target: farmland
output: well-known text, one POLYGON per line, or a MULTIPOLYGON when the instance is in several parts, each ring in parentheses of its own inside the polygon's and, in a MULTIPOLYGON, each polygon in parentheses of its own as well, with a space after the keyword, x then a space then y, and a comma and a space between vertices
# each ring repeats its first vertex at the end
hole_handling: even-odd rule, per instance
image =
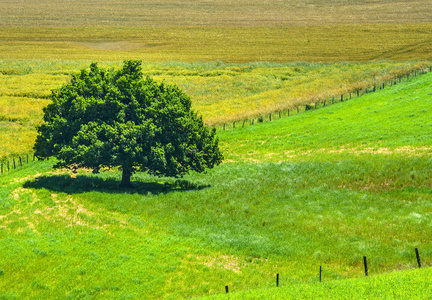
POLYGON ((177 299, 196 297, 205 299, 390 298, 429 298, 432 260, 432 130, 432 3, 428 0, 385 0, 193 1, 167 0, 87 1, 4 1, 0 4, 0 161, 3 167, 0 179, 0 299, 177 299), (70 76, 95 61, 105 68, 118 68, 125 59, 142 59, 144 74, 169 84, 176 84, 191 97, 192 103, 207 125, 216 127, 225 162, 203 174, 191 173, 180 179, 151 176, 143 172, 133 175, 134 190, 118 189, 122 173, 115 168, 93 174, 84 168, 76 174, 64 169, 53 169, 56 159, 30 162, 7 170, 5 162, 30 153, 51 91, 70 81, 70 76), (420 249, 422 268, 418 271, 414 248, 420 249), (363 255, 369 259, 369 277, 364 276, 363 255), (280 287, 275 288, 275 274, 281 274, 280 287), (323 283, 318 280, 319 266, 323 267, 323 283))
MULTIPOLYGON (((236 121, 250 120, 274 112, 290 110, 294 113, 300 105, 303 111, 305 104, 327 99, 361 90, 370 89, 384 82, 395 80, 413 72, 428 69, 428 62, 394 62, 321 64, 299 63, 286 64, 270 63, 226 64, 220 62, 208 63, 157 63, 144 65, 144 73, 157 80, 179 85, 193 100, 193 108, 201 114, 208 125, 221 127, 225 123, 236 121)), ((68 82, 71 73, 77 73, 79 69, 88 67, 88 62, 61 62, 5 60, 0 63, 0 136, 2 140, 0 147, 0 158, 30 153, 36 136, 35 126, 42 121, 42 107, 48 105, 51 91, 68 82)), ((104 63, 109 67, 117 67, 119 63, 104 63)))
POLYGON ((326 280, 361 277, 362 273, 362 255, 370 258, 370 275, 415 268, 414 247, 421 249, 423 266, 431 266, 430 221, 431 182, 430 136, 431 73, 357 99, 282 119, 219 133, 221 143, 228 162, 206 174, 190 174, 179 183, 169 178, 154 178, 144 174, 135 174, 136 190, 126 194, 117 190, 120 173, 109 171, 96 176, 82 170, 74 179, 67 171, 52 170, 53 160, 33 163, 2 176, 2 232, 1 247, 3 255, 1 262, 3 274, 0 290, 8 290, 7 296, 59 297, 137 297, 144 294, 151 298, 176 298, 221 293, 226 284, 238 291, 273 286, 275 273, 283 273, 284 285, 316 282, 318 265, 324 265, 326 280))

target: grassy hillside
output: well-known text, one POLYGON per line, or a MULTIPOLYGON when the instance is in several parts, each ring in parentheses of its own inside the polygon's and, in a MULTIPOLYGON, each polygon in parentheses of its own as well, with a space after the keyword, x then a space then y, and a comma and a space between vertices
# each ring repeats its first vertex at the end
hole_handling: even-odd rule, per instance
MULTIPOLYGON (((97 176, 83 170, 76 176, 61 170, 52 170, 53 160, 34 163, 0 177, 0 271, 0 295, 7 299, 20 298, 38 299, 43 298, 181 298, 223 293, 226 285, 233 291, 274 287, 275 274, 280 273, 285 286, 317 282, 317 271, 322 264, 325 281, 363 277, 363 255, 368 257, 370 275, 416 267, 414 248, 420 248, 423 266, 432 266, 431 224, 432 174, 430 119, 432 96, 432 73, 360 98, 288 118, 219 133, 227 162, 206 174, 190 174, 181 181, 138 174, 133 177, 137 189, 129 192, 118 190, 119 172, 107 171, 97 176)), ((324 294, 330 289, 324 286, 314 291, 324 294)), ((344 289, 348 289, 349 281, 343 280, 344 289)))
MULTIPOLYGON (((143 68, 146 75, 153 76, 156 80, 179 85, 193 100, 193 108, 201 114, 208 125, 221 125, 226 122, 255 118, 272 112, 296 108, 305 104, 334 96, 340 98, 340 94, 354 92, 359 89, 366 89, 422 68, 429 70, 429 64, 425 62, 398 62, 318 64, 299 63, 287 64, 266 63, 228 64, 215 62, 211 63, 165 63, 145 64, 143 68)), ((42 122, 42 108, 49 103, 48 97, 52 89, 58 88, 70 80, 70 74, 78 72, 81 68, 88 68, 90 62, 83 61, 61 62, 35 61, 3 60, 0 64, 0 140, 0 159, 10 156, 30 153, 36 134, 35 126, 42 122)), ((106 67, 119 67, 119 63, 101 63, 106 67)))
POLYGON ((362 278, 311 284, 305 284, 291 285, 280 288, 271 288, 259 290, 253 290, 245 292, 235 292, 228 295, 221 295, 202 298, 204 299, 319 299, 419 299, 425 299, 429 297, 431 293, 431 282, 430 277, 432 269, 428 269, 414 270, 385 274, 368 278, 362 278))

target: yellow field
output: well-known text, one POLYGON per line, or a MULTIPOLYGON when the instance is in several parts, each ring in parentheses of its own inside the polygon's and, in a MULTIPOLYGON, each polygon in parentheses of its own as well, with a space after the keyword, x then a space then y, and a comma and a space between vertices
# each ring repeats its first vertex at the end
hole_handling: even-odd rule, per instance
POLYGON ((281 62, 303 61, 310 62, 339 62, 343 61, 360 62, 386 60, 400 61, 407 60, 432 59, 432 23, 383 25, 350 25, 275 27, 200 27, 136 28, 20 28, 0 27, 0 59, 19 59, 121 61, 125 59, 141 59, 147 62, 157 62, 180 61, 187 62, 210 61, 234 62, 241 63, 258 61, 281 62))
POLYGON ((405 0, 401 1, 383 0, 252 0, 153 0, 149 1, 131 0, 118 1, 114 0, 78 0, 74 1, 64 0, 53 1, 49 0, 19 1, 3 0, 0 9, 0 26, 31 27, 47 26, 54 27, 144 27, 213 26, 277 26, 339 24, 367 24, 432 22, 432 2, 428 0, 405 0))

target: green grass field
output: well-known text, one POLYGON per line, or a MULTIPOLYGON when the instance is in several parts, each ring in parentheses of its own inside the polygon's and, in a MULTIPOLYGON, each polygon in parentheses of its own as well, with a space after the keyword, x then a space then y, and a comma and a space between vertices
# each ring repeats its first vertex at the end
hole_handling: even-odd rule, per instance
POLYGON ((430 269, 414 270, 385 274, 368 278, 362 278, 311 284, 302 284, 290 285, 279 288, 271 288, 241 292, 235 292, 228 295, 222 295, 206 297, 202 299, 318 299, 416 299, 425 299, 430 297, 431 292, 430 277, 432 270, 430 269))
MULTIPOLYGON (((353 283, 353 297, 365 295, 369 281, 353 281, 347 279, 363 277, 363 255, 368 257, 371 278, 379 274, 416 268, 414 248, 420 248, 423 267, 432 265, 431 223, 431 159, 430 110, 432 99, 432 74, 427 74, 363 97, 274 121, 218 133, 228 162, 205 174, 190 174, 180 182, 167 178, 156 178, 137 173, 133 178, 137 189, 126 193, 117 189, 121 174, 110 170, 97 176, 82 170, 76 177, 66 171, 52 170, 53 160, 34 163, 1 176, 0 238, 0 290, 4 299, 78 298, 167 298, 171 299, 223 294, 226 284, 233 291, 250 291, 237 297, 244 298, 268 294, 267 289, 274 286, 275 274, 280 273, 284 286, 294 286, 306 294, 331 297, 333 289, 343 293, 353 283), (324 269, 325 286, 317 286, 317 276, 320 264, 324 269)), ((381 284, 383 290, 394 280, 400 283, 401 288, 394 288, 394 295, 411 295, 404 288, 413 280, 422 286, 421 276, 392 273, 381 284)), ((282 289, 274 298, 288 298, 298 295, 282 289)))

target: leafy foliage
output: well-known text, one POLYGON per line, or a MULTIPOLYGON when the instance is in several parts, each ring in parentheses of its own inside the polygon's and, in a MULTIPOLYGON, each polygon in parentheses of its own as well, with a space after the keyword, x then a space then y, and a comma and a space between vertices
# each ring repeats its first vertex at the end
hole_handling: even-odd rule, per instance
POLYGON ((134 171, 147 171, 152 175, 179 177, 191 170, 200 172, 219 164, 222 159, 214 129, 210 130, 204 126, 203 120, 192 110, 190 98, 174 85, 158 84, 149 77, 143 79, 140 61, 125 61, 123 67, 118 71, 100 69, 96 63, 92 63, 89 71, 84 69, 78 74, 72 76, 71 82, 52 92, 53 103, 44 108, 44 124, 38 127, 38 136, 34 148, 37 157, 56 156, 59 160, 57 167, 70 167, 74 169, 85 167, 93 169, 96 173, 103 167, 121 166, 126 185, 134 171))

